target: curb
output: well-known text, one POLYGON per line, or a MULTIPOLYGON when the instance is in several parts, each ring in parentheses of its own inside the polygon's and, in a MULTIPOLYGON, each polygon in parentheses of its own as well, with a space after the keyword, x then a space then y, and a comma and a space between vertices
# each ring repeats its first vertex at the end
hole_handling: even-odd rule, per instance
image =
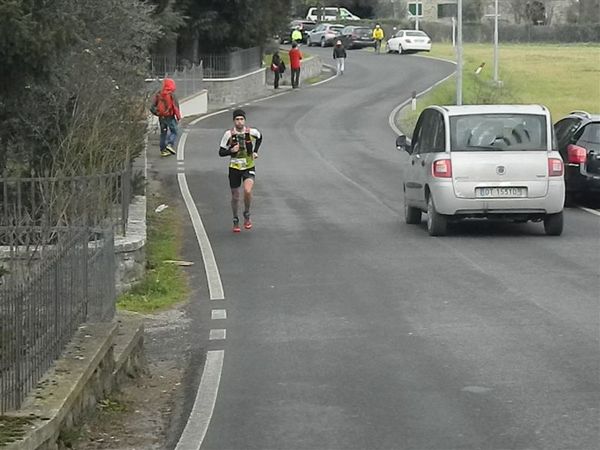
POLYGON ((30 450, 58 448, 56 443, 62 430, 73 428, 80 424, 81 418, 95 408, 97 401, 111 393, 124 377, 132 377, 145 369, 145 361, 143 357, 143 337, 144 331, 142 319, 131 315, 122 315, 117 315, 118 322, 85 324, 81 326, 61 356, 26 398, 21 409, 15 412, 5 414, 6 417, 30 418, 30 424, 25 426, 24 435, 14 442, 0 443, 0 447, 10 450, 30 450))

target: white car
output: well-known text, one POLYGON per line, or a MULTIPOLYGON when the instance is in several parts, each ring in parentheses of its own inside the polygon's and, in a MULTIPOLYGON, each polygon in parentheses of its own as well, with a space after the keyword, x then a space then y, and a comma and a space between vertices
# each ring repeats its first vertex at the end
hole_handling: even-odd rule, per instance
POLYGON ((318 21, 320 20, 325 21, 348 20, 360 20, 360 17, 353 14, 347 9, 343 7, 325 7, 319 8, 315 7, 311 7, 308 11, 306 18, 308 20, 318 21), (321 12, 321 20, 319 17, 319 12, 321 12), (318 11, 321 9, 322 11, 318 11))
POLYGON ((394 36, 387 41, 387 46, 388 52, 397 52, 401 54, 407 51, 431 51, 431 39, 427 34, 419 30, 399 30, 394 36))
POLYGON ((417 122, 411 143, 402 135, 397 138, 396 147, 407 151, 409 155, 405 161, 403 187, 406 224, 420 224, 422 212, 427 212, 427 228, 431 236, 446 235, 447 222, 470 218, 484 218, 505 219, 517 222, 543 222, 546 235, 561 235, 563 228, 563 211, 565 195, 564 165, 555 140, 549 110, 541 105, 465 105, 461 106, 430 106, 421 113, 417 122))

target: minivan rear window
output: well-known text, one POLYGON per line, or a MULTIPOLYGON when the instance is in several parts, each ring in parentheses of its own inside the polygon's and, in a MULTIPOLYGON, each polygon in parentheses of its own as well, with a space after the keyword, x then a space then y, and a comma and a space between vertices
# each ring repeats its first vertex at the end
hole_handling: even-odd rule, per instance
POLYGON ((450 127, 451 151, 459 152, 480 151, 512 151, 535 150, 543 151, 547 150, 547 134, 546 117, 542 115, 516 114, 472 114, 474 115, 454 116, 450 117, 450 127))

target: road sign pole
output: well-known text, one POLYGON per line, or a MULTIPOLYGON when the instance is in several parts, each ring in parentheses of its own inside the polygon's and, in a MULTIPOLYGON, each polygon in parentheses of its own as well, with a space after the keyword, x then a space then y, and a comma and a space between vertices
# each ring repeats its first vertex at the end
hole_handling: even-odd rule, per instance
POLYGON ((462 82, 463 62, 463 58, 462 51, 463 53, 462 36, 462 0, 457 0, 457 42, 456 51, 457 55, 456 82, 456 105, 462 105, 462 82))

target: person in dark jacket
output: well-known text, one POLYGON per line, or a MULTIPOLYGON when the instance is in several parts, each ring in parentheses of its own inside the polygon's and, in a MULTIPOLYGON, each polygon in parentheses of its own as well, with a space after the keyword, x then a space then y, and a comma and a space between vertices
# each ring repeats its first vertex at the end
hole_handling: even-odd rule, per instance
POLYGON ((280 77, 281 77, 283 72, 282 68, 285 67, 278 52, 279 51, 275 51, 272 57, 271 65, 271 69, 274 74, 274 88, 278 90, 280 77))
POLYGON ((337 40, 333 50, 333 58, 337 64, 337 75, 343 75, 345 66, 345 60, 347 56, 346 51, 341 41, 337 40))

